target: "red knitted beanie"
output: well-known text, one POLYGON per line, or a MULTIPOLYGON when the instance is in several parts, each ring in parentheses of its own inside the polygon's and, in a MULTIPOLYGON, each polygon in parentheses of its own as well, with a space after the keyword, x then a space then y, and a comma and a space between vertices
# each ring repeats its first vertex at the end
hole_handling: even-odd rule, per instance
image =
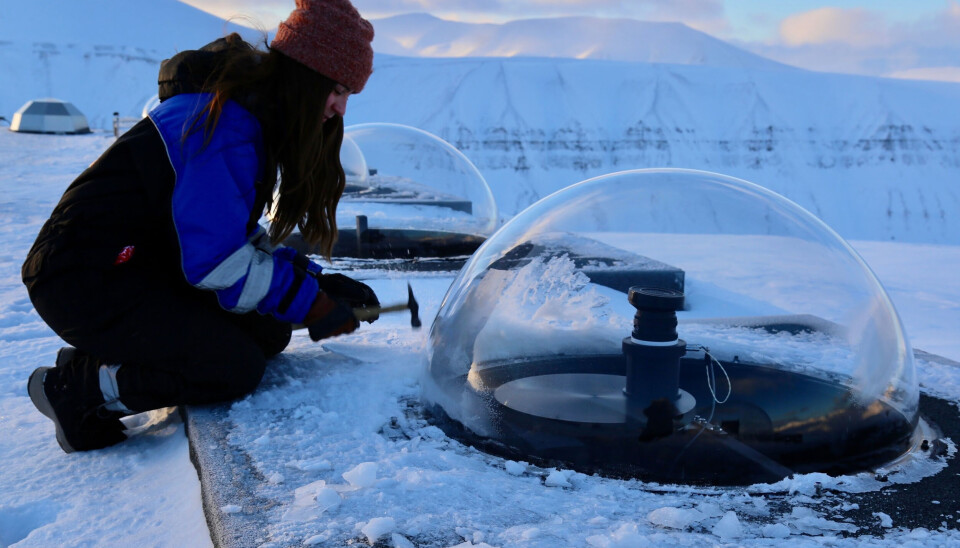
POLYGON ((373 57, 372 43, 374 32, 372 24, 361 16, 349 0, 296 0, 296 8, 285 21, 281 23, 270 47, 275 49, 357 93, 361 91, 372 71, 373 57))

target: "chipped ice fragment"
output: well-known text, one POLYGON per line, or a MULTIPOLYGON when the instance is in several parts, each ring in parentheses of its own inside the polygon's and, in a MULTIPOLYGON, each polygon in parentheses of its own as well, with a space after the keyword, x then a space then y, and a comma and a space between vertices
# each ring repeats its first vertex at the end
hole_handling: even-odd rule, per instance
POLYGON ((505 468, 508 473, 515 476, 520 476, 526 471, 527 467, 527 463, 522 462, 510 461, 505 461, 505 468))
POLYGON ((885 528, 889 528, 893 526, 892 518, 887 514, 883 512, 873 512, 872 515, 878 518, 881 526, 885 528))
POLYGON ((743 533, 741 524, 735 512, 731 511, 727 511, 718 523, 712 529, 713 534, 724 540, 730 540, 740 538, 743 533))
POLYGON ((303 544, 306 546, 313 546, 320 545, 328 541, 332 535, 332 534, 329 530, 322 533, 304 539, 303 544))
POLYGON ((788 538, 791 533, 789 526, 781 523, 777 523, 773 524, 768 524, 761 527, 761 533, 763 537, 770 538, 788 538))
POLYGON ((334 489, 328 487, 324 487, 318 490, 314 498, 319 512, 322 513, 328 510, 336 509, 340 504, 342 500, 341 495, 334 489))
POLYGON ((380 538, 385 535, 392 533, 396 527, 394 519, 390 517, 380 517, 372 519, 361 528, 361 531, 367 538, 368 543, 372 545, 380 538))
POLYGON ((545 480, 545 485, 552 487, 573 487, 569 480, 574 471, 568 470, 562 470, 552 469, 550 473, 545 480))
POLYGON ((395 548, 415 548, 415 545, 411 542, 405 537, 394 532, 391 536, 392 546, 395 548))
POLYGON ((442 430, 435 426, 431 425, 423 427, 419 430, 423 437, 429 439, 444 439, 445 435, 442 430))
POLYGON ((317 457, 318 458, 299 460, 288 463, 288 466, 302 471, 315 471, 332 470, 333 467, 330 461, 326 459, 317 457))
POLYGON ((372 486, 375 482, 377 478, 378 466, 376 462, 366 462, 358 465, 341 475, 352 486, 358 488, 364 488, 372 486))
POLYGON ((316 518, 328 509, 335 508, 340 502, 340 498, 336 491, 326 486, 325 480, 319 480, 298 488, 294 492, 294 500, 291 506, 287 509, 282 518, 283 521, 306 522, 316 518), (337 496, 335 501, 331 495, 337 496))
POLYGON ((698 504, 696 508, 704 517, 718 517, 724 515, 722 508, 718 504, 711 502, 703 502, 705 503, 698 504))
POLYGON ((652 546, 659 545, 646 536, 641 534, 636 523, 624 523, 615 531, 608 536, 600 535, 591 535, 585 539, 588 545, 595 548, 628 548, 652 546))
POLYGON ((683 530, 688 528, 706 518, 699 510, 693 509, 687 509, 672 507, 664 507, 651 511, 647 516, 648 521, 657 526, 683 530))
POLYGON ((840 531, 854 532, 858 530, 857 526, 847 523, 836 522, 825 519, 818 514, 812 509, 807 507, 794 507, 791 512, 790 519, 792 519, 791 525, 797 529, 801 534, 814 535, 820 535, 827 531, 835 532, 840 531))
POLYGON ((234 504, 227 504, 220 508, 223 513, 227 514, 231 514, 238 513, 242 511, 242 506, 234 504))

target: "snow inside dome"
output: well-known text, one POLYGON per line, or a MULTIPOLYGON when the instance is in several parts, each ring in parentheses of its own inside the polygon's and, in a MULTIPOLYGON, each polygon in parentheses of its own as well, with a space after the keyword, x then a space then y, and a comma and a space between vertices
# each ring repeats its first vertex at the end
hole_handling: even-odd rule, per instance
POLYGON ((583 471, 660 481, 725 485, 775 481, 799 472, 849 473, 878 467, 908 452, 916 441, 919 395, 912 353, 897 314, 882 286, 859 256, 825 224, 789 200, 749 182, 702 171, 663 169, 619 172, 581 182, 537 202, 507 223, 472 256, 448 290, 430 332, 424 400, 436 423, 449 434, 505 457, 564 464, 583 471))
POLYGON ((355 232, 341 236, 342 242, 334 254, 378 258, 469 255, 496 229, 498 214, 492 193, 480 172, 460 151, 445 141, 425 131, 399 124, 371 123, 345 127, 344 145, 341 149, 341 160, 347 175, 347 184, 337 209, 337 222, 340 229, 355 232))

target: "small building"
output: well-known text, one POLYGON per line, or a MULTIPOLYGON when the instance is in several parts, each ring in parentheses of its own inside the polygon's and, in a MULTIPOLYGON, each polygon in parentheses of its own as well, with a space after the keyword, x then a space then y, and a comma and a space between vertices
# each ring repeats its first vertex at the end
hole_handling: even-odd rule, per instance
POLYGON ((71 103, 51 98, 30 100, 14 114, 9 129, 16 132, 35 133, 76 134, 90 132, 88 121, 85 115, 71 103))

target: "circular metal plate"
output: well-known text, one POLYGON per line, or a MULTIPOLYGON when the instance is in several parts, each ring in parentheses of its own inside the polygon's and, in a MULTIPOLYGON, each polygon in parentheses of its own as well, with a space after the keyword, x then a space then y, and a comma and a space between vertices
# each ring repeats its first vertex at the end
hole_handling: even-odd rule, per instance
POLYGON ((592 374, 552 374, 525 377, 504 383, 494 391, 494 398, 501 404, 513 410, 543 418, 576 422, 614 424, 626 422, 626 398, 623 393, 625 377, 618 375, 592 374))

